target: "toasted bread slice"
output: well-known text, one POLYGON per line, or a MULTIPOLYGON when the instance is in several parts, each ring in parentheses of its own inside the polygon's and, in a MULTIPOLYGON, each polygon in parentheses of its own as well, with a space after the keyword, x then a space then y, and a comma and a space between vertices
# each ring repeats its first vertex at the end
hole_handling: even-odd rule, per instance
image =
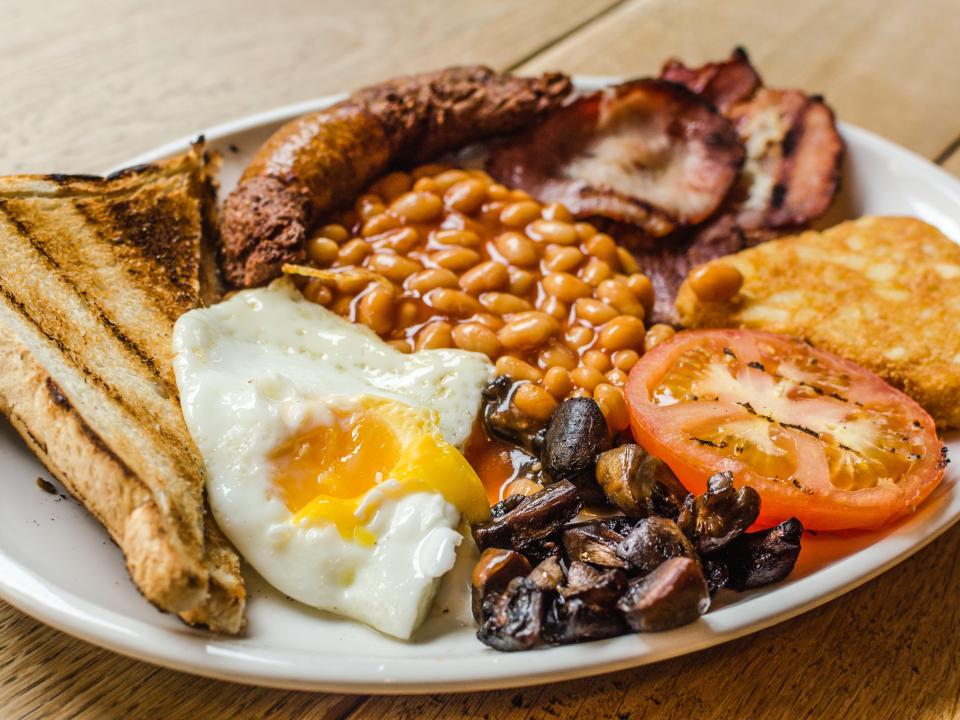
POLYGON ((678 294, 677 307, 682 325, 689 327, 756 327, 799 337, 867 367, 917 400, 931 414, 940 427, 960 427, 960 247, 927 223, 908 217, 869 217, 840 224, 823 232, 809 232, 769 242, 714 261, 733 264, 745 277, 741 292, 729 302, 703 302, 685 281, 678 294))
POLYGON ((171 365, 171 333, 176 318, 202 302, 209 263, 203 244, 205 221, 213 200, 201 146, 185 154, 157 164, 128 169, 105 178, 86 176, 14 176, 0 179, 0 407, 47 468, 100 520, 124 553, 129 573, 144 596, 159 608, 218 631, 237 632, 242 627, 245 591, 237 557, 211 520, 205 519, 202 462, 183 421, 171 365))

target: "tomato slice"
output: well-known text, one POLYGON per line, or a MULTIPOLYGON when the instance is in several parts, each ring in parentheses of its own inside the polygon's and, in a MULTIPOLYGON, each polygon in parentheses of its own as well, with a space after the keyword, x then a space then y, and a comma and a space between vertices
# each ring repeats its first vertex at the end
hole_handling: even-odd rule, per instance
POLYGON ((683 331, 644 355, 630 372, 626 393, 634 438, 649 452, 663 459, 691 492, 703 492, 708 477, 719 471, 733 471, 736 481, 752 486, 762 495, 760 523, 772 524, 794 515, 809 529, 824 530, 878 527, 916 508, 943 478, 947 451, 937 436, 933 420, 916 402, 858 365, 785 336, 750 330, 683 331))

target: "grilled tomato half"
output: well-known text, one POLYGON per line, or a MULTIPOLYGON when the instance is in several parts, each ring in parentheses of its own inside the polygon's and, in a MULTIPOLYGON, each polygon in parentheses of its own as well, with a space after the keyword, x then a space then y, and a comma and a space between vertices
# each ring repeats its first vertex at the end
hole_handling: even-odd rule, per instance
POLYGON ((859 365, 785 336, 750 330, 704 330, 682 332, 651 350, 632 368, 626 388, 632 430, 637 441, 649 452, 664 460, 692 493, 704 492, 709 477, 719 471, 733 471, 736 482, 751 486, 762 495, 760 523, 771 524, 794 515, 810 530, 875 528, 915 509, 943 478, 947 450, 937 436, 932 418, 914 401, 859 365))

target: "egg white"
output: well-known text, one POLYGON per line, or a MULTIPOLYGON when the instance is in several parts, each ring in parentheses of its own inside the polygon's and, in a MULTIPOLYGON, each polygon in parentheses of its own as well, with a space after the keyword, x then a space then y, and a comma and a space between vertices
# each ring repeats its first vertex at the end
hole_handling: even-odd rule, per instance
POLYGON ((368 492, 363 501, 367 527, 378 540, 370 547, 344 538, 332 523, 296 523, 270 483, 272 450, 312 425, 329 423, 333 411, 370 396, 389 399, 435 413, 437 428, 445 440, 462 450, 479 412, 481 390, 494 373, 487 357, 457 350, 432 350, 406 355, 391 348, 367 328, 352 323, 303 298, 287 280, 279 280, 266 288, 244 291, 213 307, 188 312, 177 321, 174 331, 174 368, 186 424, 205 462, 208 499, 217 522, 242 555, 267 581, 289 596, 320 609, 357 619, 398 638, 408 638, 427 613, 438 579, 454 565, 460 512, 437 492, 390 493, 390 480, 368 492))

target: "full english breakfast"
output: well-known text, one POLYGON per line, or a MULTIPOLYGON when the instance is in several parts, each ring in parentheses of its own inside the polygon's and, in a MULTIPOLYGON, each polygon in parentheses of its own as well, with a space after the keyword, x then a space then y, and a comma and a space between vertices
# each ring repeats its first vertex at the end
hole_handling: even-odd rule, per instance
POLYGON ((240 558, 290 599, 409 641, 429 613, 440 582, 466 552, 478 552, 470 580, 456 591, 471 607, 479 641, 499 651, 514 651, 680 627, 708 612, 717 594, 741 593, 786 579, 801 555, 805 533, 876 529, 911 514, 942 481, 948 457, 937 430, 958 425, 960 314, 948 281, 960 275, 960 249, 933 227, 912 218, 863 217, 820 232, 808 230, 837 196, 844 147, 832 111, 822 97, 767 87, 743 50, 696 69, 670 59, 658 74, 583 95, 559 72, 523 79, 481 67, 459 67, 387 81, 283 125, 264 143, 218 208, 215 157, 199 142, 181 156, 107 176, 17 176, 0 179, 0 408, 51 473, 101 522, 124 553, 131 578, 148 601, 186 621, 227 635, 242 632, 246 597, 240 558))

